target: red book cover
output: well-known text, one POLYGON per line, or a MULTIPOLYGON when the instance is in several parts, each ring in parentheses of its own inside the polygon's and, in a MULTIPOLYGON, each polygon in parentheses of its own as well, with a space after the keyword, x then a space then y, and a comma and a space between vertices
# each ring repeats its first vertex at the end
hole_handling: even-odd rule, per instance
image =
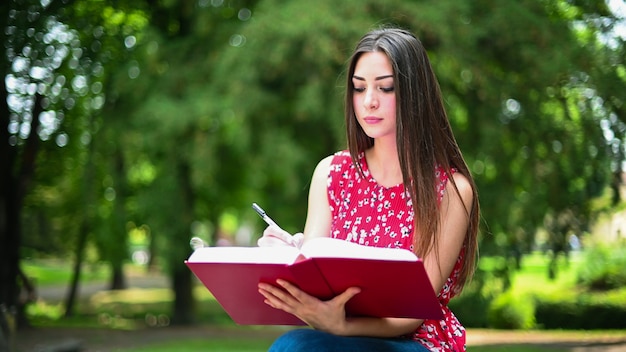
POLYGON ((361 291, 346 304, 346 312, 348 316, 402 317, 428 319, 443 319, 440 305, 426 274, 422 261, 406 250, 368 247, 329 238, 319 238, 307 242, 301 253, 294 247, 210 247, 197 249, 185 263, 213 295, 223 308, 236 323, 242 325, 305 325, 301 320, 290 314, 266 305, 257 287, 259 282, 275 283, 278 278, 291 282, 304 291, 322 300, 329 299, 353 286, 361 287, 361 291), (338 251, 330 252, 328 248, 333 248, 337 241, 342 243, 338 251), (317 249, 308 243, 318 243, 317 249))
POLYGON ((443 315, 440 305, 428 278, 422 261, 404 261, 343 258, 312 258, 324 275, 327 282, 336 295, 351 287, 360 287, 362 291, 347 302, 346 309, 348 315, 357 316, 396 317, 427 319, 442 319, 443 315))
POLYGON ((264 303, 264 298, 258 291, 258 282, 275 283, 278 278, 284 279, 291 282, 303 281, 304 285, 297 285, 302 289, 319 297, 329 298, 333 296, 324 279, 319 276, 319 272, 312 262, 308 261, 291 266, 284 264, 260 263, 191 263, 187 261, 186 264, 215 298, 236 324, 243 325, 306 325, 302 321, 293 315, 271 307, 264 303))

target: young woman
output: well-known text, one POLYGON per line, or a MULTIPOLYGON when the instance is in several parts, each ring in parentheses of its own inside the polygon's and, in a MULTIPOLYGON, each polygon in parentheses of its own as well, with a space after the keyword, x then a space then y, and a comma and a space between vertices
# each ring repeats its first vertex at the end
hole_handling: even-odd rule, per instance
POLYGON ((370 31, 359 41, 349 63, 345 108, 348 148, 320 161, 312 177, 304 235, 293 236, 274 227, 267 227, 258 245, 297 245, 295 239, 329 236, 370 246, 406 248, 414 251, 424 262, 430 281, 438 296, 445 319, 439 321, 398 318, 345 317, 344 304, 360 291, 356 286, 328 301, 320 301, 287 282, 278 281, 279 287, 259 283, 259 291, 270 306, 294 314, 313 328, 292 330, 278 338, 269 351, 465 351, 465 330, 446 304, 459 293, 473 274, 477 257, 477 237, 479 218, 479 208, 475 184, 454 137, 444 108, 439 86, 422 43, 409 32, 394 27, 370 31))

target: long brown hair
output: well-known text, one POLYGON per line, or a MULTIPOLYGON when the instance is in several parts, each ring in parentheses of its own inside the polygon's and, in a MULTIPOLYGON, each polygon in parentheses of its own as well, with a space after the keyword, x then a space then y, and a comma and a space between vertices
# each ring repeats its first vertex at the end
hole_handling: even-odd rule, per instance
MULTIPOLYGON (((473 274, 476 264, 478 253, 477 237, 479 222, 479 206, 476 186, 456 141, 445 110, 439 85, 431 65, 426 51, 421 42, 409 32, 399 28, 380 28, 367 33, 358 43, 349 62, 345 101, 345 114, 348 145, 354 165, 360 170, 357 156, 374 145, 373 139, 366 135, 356 119, 353 104, 353 86, 352 79, 357 61, 363 53, 376 51, 386 54, 392 64, 396 101, 396 127, 397 149, 405 188, 410 194, 415 215, 414 237, 413 241, 416 254, 421 257, 438 248, 436 234, 440 227, 439 204, 435 186, 438 181, 435 174, 435 166, 440 165, 449 176, 453 168, 469 179, 474 194, 472 207, 468 214, 469 224, 462 249, 465 253, 463 266, 455 290, 459 293, 473 274)), ((450 178, 455 190, 460 195, 452 176, 450 178)))

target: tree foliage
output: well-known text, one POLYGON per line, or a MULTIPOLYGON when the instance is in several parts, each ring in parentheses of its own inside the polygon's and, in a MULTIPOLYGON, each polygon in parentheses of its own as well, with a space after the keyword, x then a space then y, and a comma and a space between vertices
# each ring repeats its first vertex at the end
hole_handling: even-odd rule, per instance
POLYGON ((19 247, 31 254, 42 250, 79 255, 93 245, 113 269, 112 287, 124 287, 122 265, 128 258, 127 237, 129 228, 149 229, 153 260, 169 273, 176 296, 173 322, 193 322, 192 275, 182 263, 189 253, 188 237, 199 233, 215 244, 221 215, 234 213, 240 224, 251 223, 258 233, 263 226, 249 207, 257 201, 290 232, 303 230, 308 184, 315 165, 323 157, 345 147, 343 114, 344 68, 353 47, 363 33, 379 25, 397 25, 411 30, 424 42, 438 76, 455 133, 477 182, 483 211, 482 252, 519 256, 536 243, 537 228, 551 230, 548 245, 556 252, 564 250, 567 234, 585 231, 595 216, 591 201, 610 188, 616 205, 624 158, 625 74, 623 39, 609 37, 616 20, 604 1, 476 1, 470 2, 422 0, 310 1, 247 0, 43 1, 13 0, 0 5, 6 54, 1 60, 5 80, 0 84, 1 149, 3 179, 0 197, 1 303, 16 305, 19 247))
POLYGON ((314 3, 294 2, 288 4, 266 1, 259 5, 254 19, 241 30, 247 44, 227 49, 217 67, 219 87, 235 110, 234 116, 254 130, 249 139, 259 150, 255 155, 263 166, 276 163, 276 153, 284 144, 291 153, 280 153, 281 168, 264 169, 270 188, 272 177, 286 196, 292 179, 304 186, 317 160, 343 146, 339 131, 342 124, 341 92, 344 80, 340 73, 353 44, 367 30, 378 25, 398 25, 416 33, 428 49, 441 84, 455 131, 478 183, 485 222, 483 246, 487 253, 505 253, 510 250, 527 250, 533 244, 536 229, 543 226, 545 217, 571 211, 585 225, 591 220, 590 200, 600 195, 621 162, 621 133, 607 143, 605 124, 617 116, 621 90, 601 91, 604 84, 617 84, 598 75, 598 68, 611 71, 609 75, 624 84, 618 73, 625 65, 599 38, 607 28, 597 28, 597 22, 612 23, 611 15, 603 1, 581 3, 521 1, 502 3, 483 1, 462 3, 447 1, 402 1, 343 3, 320 1, 314 3), (288 158, 303 147, 308 151, 292 161, 288 158), (288 20, 307 13, 306 20, 296 22, 288 20))
MULTIPOLYGON (((111 7, 102 2, 40 1, 15 0, 2 3, 2 30, 6 53, 1 59, 3 78, 0 93, 3 104, 0 113, 3 125, 1 146, 3 179, 0 197, 0 230, 2 246, 2 269, 0 302, 10 307, 24 305, 17 299, 19 291, 18 277, 23 277, 19 268, 20 249, 23 239, 27 245, 48 251, 63 240, 73 244, 78 233, 86 231, 93 215, 90 211, 98 198, 88 196, 90 178, 80 178, 94 174, 84 172, 93 136, 97 131, 97 115, 106 100, 103 92, 105 67, 118 59, 114 50, 117 32, 105 31, 111 7), (30 231, 22 237, 22 224, 37 224, 25 228, 30 231), (29 207, 22 213, 24 203, 29 207), (29 236, 32 231, 40 235, 29 236), (54 241, 55 236, 62 240, 54 241)), ((122 22, 114 25, 127 25, 129 29, 137 29, 137 24, 122 22)))

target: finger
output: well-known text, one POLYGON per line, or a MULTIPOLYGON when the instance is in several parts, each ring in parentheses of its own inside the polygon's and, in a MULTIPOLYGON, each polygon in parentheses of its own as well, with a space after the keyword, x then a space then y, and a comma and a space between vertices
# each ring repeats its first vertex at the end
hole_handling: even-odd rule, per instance
POLYGON ((350 299, 356 295, 361 292, 361 289, 357 287, 350 287, 345 291, 332 299, 333 303, 335 303, 341 305, 345 305, 350 299))
POLYGON ((263 236, 273 237, 281 240, 287 244, 291 245, 295 245, 292 235, 285 231, 275 226, 271 225, 264 230, 263 236))
POLYGON ((259 238, 257 241, 257 245, 260 247, 269 247, 284 246, 295 247, 290 243, 288 243, 282 239, 271 236, 266 236, 259 238))
POLYGON ((258 291, 264 298, 264 302, 268 305, 273 308, 278 308, 279 303, 280 301, 273 295, 268 291, 261 288, 259 288, 258 291))
POLYGON ((288 299, 294 301, 285 302, 293 305, 297 302, 305 304, 310 303, 312 299, 317 299, 303 291, 296 286, 287 281, 281 279, 277 279, 277 284, 284 288, 283 294, 285 291, 290 295, 288 299))
POLYGON ((265 247, 286 246, 290 246, 282 240, 278 238, 271 236, 263 236, 257 240, 257 245, 260 247, 265 247))
POLYGON ((258 286, 258 290, 265 298, 264 302, 270 306, 274 308, 283 310, 290 313, 294 313, 293 304, 297 302, 287 293, 283 290, 269 284, 261 283, 258 286))
POLYGON ((260 247, 286 246, 294 246, 292 236, 288 233, 281 229, 274 226, 268 226, 264 231, 263 236, 257 240, 257 245, 260 247))
POLYGON ((304 241, 304 234, 302 233, 297 233, 292 236, 292 237, 296 247, 301 248, 304 241))
POLYGON ((290 234, 285 231, 277 226, 270 225, 265 228, 265 229, 263 233, 264 236, 269 235, 277 237, 283 237, 290 236, 290 234))
POLYGON ((277 287, 273 285, 265 283, 259 283, 258 287, 260 290, 264 290, 268 294, 289 305, 296 303, 297 299, 293 298, 292 292, 296 293, 300 292, 300 293, 304 292, 300 290, 295 286, 285 281, 281 280, 279 281, 283 281, 283 284, 290 287, 291 291, 277 287))

